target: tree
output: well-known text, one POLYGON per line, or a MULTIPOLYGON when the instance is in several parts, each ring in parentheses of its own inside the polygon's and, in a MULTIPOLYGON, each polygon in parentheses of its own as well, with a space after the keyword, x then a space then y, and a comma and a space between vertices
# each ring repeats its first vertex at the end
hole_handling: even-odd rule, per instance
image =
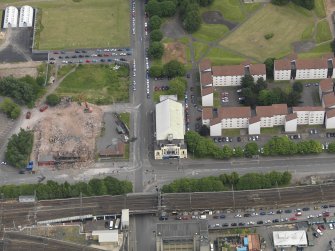
POLYGON ((242 147, 239 146, 235 148, 234 156, 237 157, 243 157, 244 153, 242 147))
POLYGON ((166 0, 168 1, 164 1, 160 3, 161 12, 161 16, 164 17, 169 17, 173 16, 176 12, 176 4, 172 1, 166 0))
POLYGON ((163 36, 162 30, 161 32, 159 29, 155 29, 157 30, 152 30, 150 33, 150 41, 153 42, 157 41, 158 42, 162 40, 163 36))
POLYGON ((258 104, 263 106, 270 105, 272 104, 272 100, 271 91, 269 90, 264 90, 260 91, 260 92, 258 96, 258 100, 257 102, 258 104))
POLYGON ((253 88, 254 84, 255 86, 254 78, 250 75, 248 74, 244 76, 241 79, 241 87, 244 88, 253 88))
POLYGON ((289 0, 271 0, 271 3, 277 5, 281 5, 279 6, 285 5, 289 3, 289 0))
POLYGON ((286 102, 289 107, 296 106, 301 98, 301 94, 299 92, 293 91, 291 92, 287 95, 287 102, 286 102))
POLYGON ((331 153, 335 153, 335 142, 331 142, 330 144, 329 142, 328 148, 328 152, 331 153))
POLYGON ((258 145, 254 142, 249 142, 251 143, 247 143, 244 150, 244 155, 249 158, 255 155, 258 155, 259 151, 258 153, 258 145))
POLYGON ((267 79, 274 79, 274 62, 275 58, 267 58, 264 62, 264 63, 266 67, 266 75, 267 79))
POLYGON ((176 60, 171 60, 163 66, 164 75, 170 78, 181 76, 183 76, 186 74, 185 65, 176 60))
POLYGON ((255 87, 254 85, 253 91, 258 94, 261 91, 267 89, 267 84, 263 78, 262 77, 260 78, 256 81, 255 87))
POLYGON ((213 0, 200 0, 199 2, 200 6, 204 7, 208 6, 212 4, 213 0))
POLYGON ((294 83, 292 87, 293 91, 298 92, 296 93, 301 93, 303 90, 303 84, 301 82, 298 81, 294 82, 294 83))
POLYGON ((198 11, 190 11, 192 12, 187 12, 183 21, 183 26, 188 33, 193 33, 200 29, 201 25, 201 21, 200 12, 198 11))
POLYGON ((151 59, 158 59, 162 58, 164 51, 164 47, 162 43, 158 42, 152 42, 152 44, 151 42, 148 50, 148 54, 151 59))
POLYGON ((209 136, 210 134, 210 129, 207 127, 209 126, 203 125, 200 127, 199 134, 202 136, 209 136))
POLYGON ((148 22, 149 29, 152 31, 153 30, 161 29, 160 28, 160 27, 162 23, 162 21, 160 17, 156 15, 155 15, 151 17, 150 18, 148 22))
POLYGON ((245 105, 254 107, 256 105, 257 101, 257 96, 252 90, 249 86, 248 88, 244 88, 242 89, 242 93, 241 93, 245 98, 244 103, 245 105))
POLYGON ((274 136, 265 144, 264 149, 264 154, 267 155, 292 155, 296 154, 298 150, 296 144, 292 141, 286 136, 278 137, 279 136, 274 136))
POLYGON ((310 10, 314 9, 315 4, 314 1, 315 0, 292 0, 293 4, 294 2, 295 4, 307 9, 310 10))
POLYGON ((179 100, 183 99, 187 86, 187 81, 183 78, 173 78, 169 83, 169 88, 170 86, 168 93, 171 95, 177 95, 179 100))
POLYGON ((58 95, 54 94, 49 94, 46 98, 46 103, 51 106, 55 106, 59 104, 60 102, 60 97, 58 95))
POLYGON ((162 16, 162 11, 160 3, 155 0, 150 0, 147 4, 145 10, 146 8, 146 11, 150 17, 155 16, 153 15, 162 16))
POLYGON ((197 132, 193 131, 188 131, 185 135, 185 139, 187 144, 187 149, 189 150, 187 151, 194 152, 196 147, 198 143, 202 138, 201 137, 197 132))
POLYGON ((335 39, 333 39, 333 40, 330 44, 330 46, 334 54, 335 54, 335 39))
POLYGON ((21 113, 21 109, 20 106, 15 103, 12 99, 8 98, 4 98, 3 102, 0 105, 0 110, 4 112, 7 116, 8 117, 12 119, 15 119, 19 117, 21 113))
POLYGON ((157 78, 163 76, 163 67, 156 65, 154 65, 149 68, 149 73, 150 77, 157 78))

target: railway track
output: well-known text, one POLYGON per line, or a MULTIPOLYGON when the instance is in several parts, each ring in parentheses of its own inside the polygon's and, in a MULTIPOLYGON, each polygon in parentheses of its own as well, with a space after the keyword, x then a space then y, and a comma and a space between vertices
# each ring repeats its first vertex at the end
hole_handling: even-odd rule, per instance
MULTIPOLYGON (((195 210, 236 208, 240 209, 254 207, 276 207, 289 205, 304 204, 323 203, 335 201, 335 184, 302 186, 282 188, 240 191, 208 192, 162 194, 161 206, 165 210, 195 210)), ((102 196, 49 200, 45 200, 34 203, 1 202, 1 217, 4 227, 11 227, 21 225, 30 225, 40 221, 59 218, 89 214, 96 215, 119 213, 125 208, 129 208, 132 213, 146 213, 158 210, 158 198, 156 193, 145 193, 141 194, 132 194, 113 196, 102 196)))

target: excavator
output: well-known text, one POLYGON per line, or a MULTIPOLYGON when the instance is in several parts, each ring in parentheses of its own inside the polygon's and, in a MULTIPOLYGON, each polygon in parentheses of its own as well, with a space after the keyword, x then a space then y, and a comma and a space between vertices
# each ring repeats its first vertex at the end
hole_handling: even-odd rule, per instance
POLYGON ((89 107, 87 102, 85 100, 85 105, 84 112, 87 113, 92 113, 92 111, 93 111, 91 107, 89 107))
POLYGON ((80 94, 78 97, 78 104, 81 105, 82 105, 82 103, 83 101, 85 105, 84 112, 85 113, 92 113, 93 109, 90 107, 89 106, 86 100, 86 98, 84 94, 80 94))

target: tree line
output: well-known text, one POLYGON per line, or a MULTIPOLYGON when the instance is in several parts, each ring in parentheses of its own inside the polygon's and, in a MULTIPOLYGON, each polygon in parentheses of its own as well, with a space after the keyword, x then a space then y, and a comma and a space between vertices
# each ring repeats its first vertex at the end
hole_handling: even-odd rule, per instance
POLYGON ((250 75, 245 75, 241 80, 241 85, 242 89, 241 93, 244 98, 245 96, 243 103, 248 106, 254 107, 257 105, 263 106, 268 105, 286 103, 290 107, 298 105, 299 101, 301 98, 301 94, 303 90, 303 86, 301 82, 295 82, 289 90, 283 90, 279 87, 271 89, 267 89, 267 84, 262 77, 255 82, 253 77, 250 75))
POLYGON ((81 193, 83 197, 84 196, 89 196, 112 195, 119 195, 133 192, 132 191, 132 186, 131 182, 127 181, 121 181, 115 178, 109 176, 102 179, 92 179, 87 183, 83 182, 79 182, 72 184, 67 183, 69 182, 59 183, 50 180, 45 183, 33 184, 11 185, 5 185, 0 187, 0 191, 4 196, 6 198, 17 198, 21 195, 33 195, 36 191, 36 196, 39 200, 54 199, 70 198, 75 197, 79 197, 81 193))
POLYGON ((161 190, 164 193, 171 193, 194 192, 210 192, 236 190, 263 189, 265 189, 277 187, 281 187, 289 185, 292 177, 291 173, 286 171, 284 172, 279 172, 273 171, 268 173, 248 173, 241 176, 237 173, 233 172, 229 174, 222 174, 219 176, 212 176, 196 179, 198 178, 184 178, 176 180, 169 184, 163 186, 161 190))
POLYGON ((285 5, 291 2, 306 9, 310 10, 314 9, 315 5, 315 1, 313 0, 272 0, 271 2, 276 5, 281 5, 279 6, 285 5))
POLYGON ((186 72, 185 66, 183 64, 176 60, 172 60, 162 66, 158 65, 154 65, 150 67, 149 72, 150 77, 156 78, 165 77, 169 78, 180 77, 185 76, 186 72))

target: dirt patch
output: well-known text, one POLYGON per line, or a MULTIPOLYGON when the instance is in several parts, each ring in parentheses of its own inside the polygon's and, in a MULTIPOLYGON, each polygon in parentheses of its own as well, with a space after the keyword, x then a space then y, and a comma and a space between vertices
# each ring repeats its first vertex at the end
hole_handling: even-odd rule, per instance
POLYGON ((168 37, 176 39, 186 36, 186 34, 181 25, 181 24, 177 18, 173 18, 173 19, 166 21, 162 27, 162 31, 165 37, 168 37))
POLYGON ((314 42, 312 41, 298 41, 300 42, 295 42, 292 44, 294 49, 295 54, 296 53, 307 52, 314 48, 316 46, 314 42))
POLYGON ((227 20, 222 16, 221 12, 217 11, 209 11, 203 13, 202 16, 203 21, 208 24, 222 24, 226 25, 229 29, 230 30, 234 29, 237 25, 237 24, 227 20))
MULTIPOLYGON (((79 105, 78 103, 63 99, 61 104, 53 108, 50 107, 42 113, 35 109, 33 110, 31 119, 25 121, 21 128, 33 128, 35 135, 33 154, 36 162, 38 155, 43 156, 52 156, 57 160, 70 160, 70 162, 75 162, 82 167, 94 160, 95 140, 99 134, 100 136, 103 112, 99 107, 89 104, 89 107, 92 108, 92 113, 84 113, 84 105, 79 105)), ((77 164, 72 164, 70 165, 76 167, 77 164)))
POLYGON ((186 47, 185 45, 179 42, 173 42, 171 43, 166 43, 164 44, 164 48, 163 63, 166 63, 172 60, 176 60, 184 64, 187 62, 186 55, 185 51, 186 47))
POLYGON ((18 78, 23 77, 27 75, 34 77, 37 77, 38 71, 37 72, 37 67, 42 63, 40 62, 33 62, 31 61, 29 62, 8 64, 10 63, 4 64, 0 64, 0 77, 12 76, 18 78))

